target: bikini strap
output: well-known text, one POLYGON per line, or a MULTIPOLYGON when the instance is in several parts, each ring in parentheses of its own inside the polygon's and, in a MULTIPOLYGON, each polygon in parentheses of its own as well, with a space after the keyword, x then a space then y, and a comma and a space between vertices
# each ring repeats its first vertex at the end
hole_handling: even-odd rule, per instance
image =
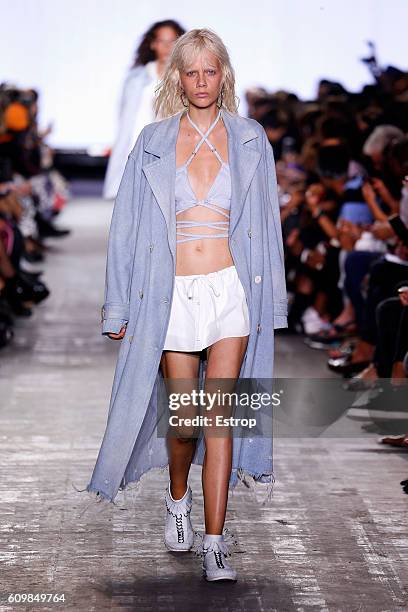
POLYGON ((187 166, 189 165, 203 143, 205 141, 206 141, 211 150, 217 157, 221 164, 224 163, 222 159, 215 148, 207 139, 207 138, 215 126, 221 116, 221 109, 220 109, 217 116, 214 121, 208 129, 204 135, 200 129, 192 120, 187 110, 187 117, 191 124, 198 132, 202 137, 199 143, 197 144, 189 158, 185 164, 187 166))

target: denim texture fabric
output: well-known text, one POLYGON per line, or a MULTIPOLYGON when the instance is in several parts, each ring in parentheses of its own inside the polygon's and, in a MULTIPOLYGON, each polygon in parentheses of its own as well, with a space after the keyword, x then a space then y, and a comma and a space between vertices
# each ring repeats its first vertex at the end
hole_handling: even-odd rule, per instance
MULTIPOLYGON (((93 472, 87 490, 113 502, 119 490, 136 481, 151 468, 167 466, 166 439, 156 437, 157 391, 163 381, 159 365, 169 320, 174 285, 176 254, 175 176, 176 170, 176 143, 182 111, 172 116, 145 126, 129 156, 114 205, 109 234, 106 266, 105 301, 102 308, 102 333, 117 332, 127 322, 125 337, 120 342, 105 432, 93 472)), ((239 378, 270 379, 272 385, 274 366, 274 329, 287 327, 287 302, 282 235, 274 158, 271 146, 263 128, 258 122, 223 109, 222 115, 228 134, 228 149, 231 178, 231 203, 229 233, 229 248, 248 301, 250 320, 250 335, 239 378)), ((259 482, 274 483, 272 433, 269 437, 233 438, 233 464, 230 481, 231 489, 240 479, 249 478, 259 482)), ((193 463, 203 464, 205 445, 202 440, 197 446, 193 463)), ((204 381, 206 362, 203 358, 200 363, 200 381, 204 381)))

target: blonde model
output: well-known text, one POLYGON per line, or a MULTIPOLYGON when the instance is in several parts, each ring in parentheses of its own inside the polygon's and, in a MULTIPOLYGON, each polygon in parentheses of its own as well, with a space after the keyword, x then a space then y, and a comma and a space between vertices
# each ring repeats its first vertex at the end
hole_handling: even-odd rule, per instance
MULTIPOLYGON (((102 310, 102 333, 121 341, 105 433, 88 491, 112 503, 118 491, 140 481, 141 476, 153 468, 169 467, 169 482, 165 492, 165 545, 172 551, 187 551, 193 547, 194 531, 191 523, 192 491, 188 481, 191 463, 202 465, 205 529, 200 548, 204 576, 208 581, 237 580, 236 570, 230 565, 230 553, 224 527, 229 490, 240 480, 265 486, 269 493, 274 481, 271 431, 261 436, 210 435, 206 426, 197 437, 181 427, 182 436, 157 436, 158 391, 164 378, 171 388, 177 388, 177 381, 205 381, 207 390, 210 380, 273 379, 274 329, 287 326, 287 301, 282 240, 274 158, 264 130, 257 121, 237 115, 233 68, 222 40, 209 29, 193 29, 179 38, 174 47, 154 105, 160 120, 145 126, 130 154, 115 203, 110 229, 106 274, 105 301, 102 310)), ((272 406, 266 420, 271 422, 272 406)))

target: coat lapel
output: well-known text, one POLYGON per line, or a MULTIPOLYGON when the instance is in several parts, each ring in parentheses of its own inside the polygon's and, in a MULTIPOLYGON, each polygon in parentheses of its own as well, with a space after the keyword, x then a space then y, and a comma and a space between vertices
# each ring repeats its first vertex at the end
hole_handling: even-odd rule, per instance
MULTIPOLYGON (((159 122, 157 128, 145 145, 145 150, 158 158, 144 165, 143 171, 166 221, 170 249, 175 259, 176 237, 175 193, 176 150, 176 145, 180 120, 183 111, 159 122)), ((244 118, 223 109, 223 116, 228 136, 228 143, 229 163, 231 171, 231 203, 229 233, 231 238, 239 219, 248 190, 260 159, 261 155, 250 143, 253 139, 258 137, 257 133, 244 118)))
POLYGON ((259 136, 244 118, 233 114, 224 109, 223 114, 224 120, 228 135, 229 165, 230 163, 232 185, 229 236, 231 237, 237 225, 247 194, 249 188, 259 162, 261 155, 256 149, 251 141, 259 136))

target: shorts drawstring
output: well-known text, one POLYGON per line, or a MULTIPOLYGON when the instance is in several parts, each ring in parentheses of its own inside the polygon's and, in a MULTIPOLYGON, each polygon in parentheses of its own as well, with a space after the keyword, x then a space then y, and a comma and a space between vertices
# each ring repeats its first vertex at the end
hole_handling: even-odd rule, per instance
POLYGON ((164 350, 191 352, 200 351, 223 338, 245 336, 250 333, 249 317, 243 288, 240 283, 235 266, 231 265, 218 271, 205 274, 176 275, 176 282, 167 332, 164 345, 164 350))
POLYGON ((210 286, 214 293, 216 297, 219 297, 221 294, 218 290, 214 282, 207 278, 208 279, 206 279, 202 277, 197 277, 192 279, 191 283, 190 283, 187 291, 187 295, 188 299, 193 299, 195 291, 194 292, 195 287, 195 283, 203 279, 205 283, 210 286))

